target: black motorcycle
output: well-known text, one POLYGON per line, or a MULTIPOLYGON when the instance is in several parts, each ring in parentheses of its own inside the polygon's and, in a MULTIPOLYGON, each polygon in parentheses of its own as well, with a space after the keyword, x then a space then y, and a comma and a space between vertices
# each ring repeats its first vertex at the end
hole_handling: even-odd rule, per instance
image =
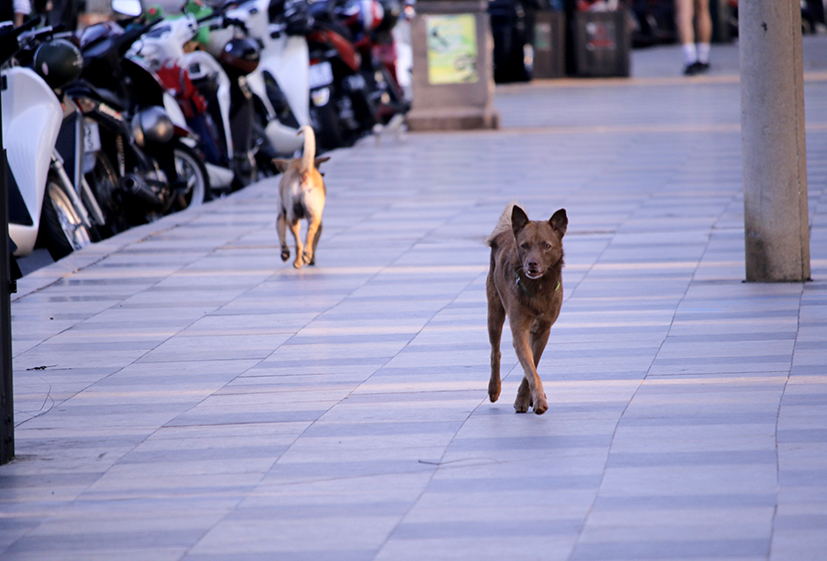
POLYGON ((76 102, 84 116, 84 137, 87 155, 84 170, 112 233, 168 213, 201 203, 211 197, 208 176, 201 156, 195 149, 194 136, 186 127, 172 122, 166 108, 168 93, 155 74, 138 62, 124 56, 136 39, 151 29, 151 24, 124 29, 115 22, 105 22, 87 28, 80 38, 83 66, 81 79, 66 88, 66 94, 76 102))

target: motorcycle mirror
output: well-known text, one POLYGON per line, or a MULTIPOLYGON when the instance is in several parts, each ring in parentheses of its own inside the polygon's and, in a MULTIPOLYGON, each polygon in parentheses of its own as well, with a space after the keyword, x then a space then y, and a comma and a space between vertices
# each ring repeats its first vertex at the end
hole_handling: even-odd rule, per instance
POLYGON ((127 16, 134 17, 140 16, 143 12, 143 8, 141 0, 112 0, 111 3, 112 10, 117 13, 127 16))

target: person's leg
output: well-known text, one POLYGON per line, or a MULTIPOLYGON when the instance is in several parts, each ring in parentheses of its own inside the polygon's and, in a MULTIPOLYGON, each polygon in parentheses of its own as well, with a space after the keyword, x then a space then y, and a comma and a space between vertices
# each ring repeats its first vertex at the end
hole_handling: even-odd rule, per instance
POLYGON ((676 25, 678 33, 678 38, 683 50, 685 66, 688 68, 697 61, 697 54, 695 44, 693 4, 694 0, 675 0, 676 25))
POLYGON ((697 35, 696 37, 698 61, 708 67, 709 61, 710 44, 712 33, 712 22, 709 7, 709 0, 694 0, 694 12, 696 21, 697 35))

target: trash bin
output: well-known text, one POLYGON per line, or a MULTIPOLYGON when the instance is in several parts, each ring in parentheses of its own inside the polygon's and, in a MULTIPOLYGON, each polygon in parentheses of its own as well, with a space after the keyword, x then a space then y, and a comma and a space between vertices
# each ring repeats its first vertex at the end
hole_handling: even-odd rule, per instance
POLYGON ((534 30, 534 70, 533 74, 535 78, 557 78, 565 75, 565 14, 561 11, 544 10, 535 13, 534 30))
POLYGON ((624 9, 614 11, 575 11, 573 22, 574 72, 577 77, 628 77, 630 73, 631 36, 626 25, 628 15, 624 9))
POLYGON ((409 130, 454 130, 499 128, 498 114, 493 105, 494 84, 492 55, 493 46, 485 0, 422 0, 416 3, 417 13, 412 22, 411 33, 413 56, 413 102, 406 119, 409 130))

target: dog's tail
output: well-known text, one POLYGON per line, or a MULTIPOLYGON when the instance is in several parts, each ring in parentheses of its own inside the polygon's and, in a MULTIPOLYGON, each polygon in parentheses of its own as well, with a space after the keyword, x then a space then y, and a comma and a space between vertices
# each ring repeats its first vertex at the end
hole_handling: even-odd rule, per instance
POLYGON ((512 200, 507 206, 501 215, 496 226, 490 235, 486 238, 486 245, 491 246, 495 238, 496 238, 501 234, 505 232, 512 232, 512 225, 511 218, 514 205, 515 206, 522 206, 512 200))
POLYGON ((301 164, 300 173, 305 174, 314 167, 314 164, 316 148, 315 135, 312 127, 305 125, 299 131, 299 135, 304 135, 304 141, 303 152, 301 160, 301 164))

